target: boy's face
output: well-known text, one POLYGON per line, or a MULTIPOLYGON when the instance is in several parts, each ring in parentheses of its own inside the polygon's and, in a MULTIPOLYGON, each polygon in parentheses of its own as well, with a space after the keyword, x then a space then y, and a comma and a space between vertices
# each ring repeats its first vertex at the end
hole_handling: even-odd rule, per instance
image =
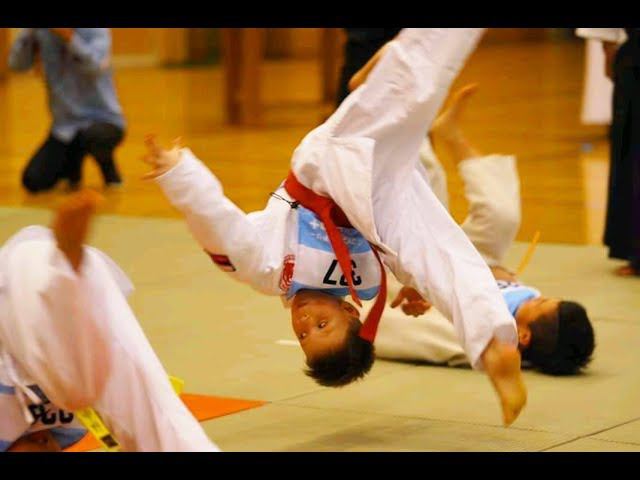
POLYGON ((557 298, 542 297, 538 297, 522 304, 516 314, 516 321, 519 339, 519 345, 522 350, 528 348, 531 340, 531 333, 530 324, 535 321, 543 317, 550 317, 558 314, 558 310, 561 299, 557 298))
POLYGON ((339 298, 315 291, 303 290, 294 297, 291 308, 292 327, 309 362, 332 351, 338 350, 344 342, 354 317, 359 317, 359 311, 349 303, 339 298))

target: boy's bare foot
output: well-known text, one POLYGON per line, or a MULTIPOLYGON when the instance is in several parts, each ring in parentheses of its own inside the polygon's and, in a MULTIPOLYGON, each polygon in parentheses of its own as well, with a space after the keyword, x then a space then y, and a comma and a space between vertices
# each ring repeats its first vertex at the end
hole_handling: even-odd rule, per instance
POLYGON ((474 83, 463 87, 452 95, 450 104, 436 119, 432 125, 430 133, 436 140, 449 141, 456 141, 463 136, 459 125, 461 116, 466 107, 468 101, 472 95, 476 92, 478 85, 474 83))
POLYGON ((503 421, 506 426, 510 425, 518 416, 527 401, 527 391, 521 373, 521 361, 520 354, 516 348, 508 345, 499 343, 494 338, 482 354, 482 359, 484 367, 500 399, 503 415, 503 421))
POLYGON ((102 201, 102 196, 96 192, 88 189, 70 195, 58 209, 54 218, 52 225, 52 229, 57 242, 57 246, 65 255, 71 264, 74 270, 78 271, 82 260, 82 248, 88 233, 89 222, 93 214, 102 201))

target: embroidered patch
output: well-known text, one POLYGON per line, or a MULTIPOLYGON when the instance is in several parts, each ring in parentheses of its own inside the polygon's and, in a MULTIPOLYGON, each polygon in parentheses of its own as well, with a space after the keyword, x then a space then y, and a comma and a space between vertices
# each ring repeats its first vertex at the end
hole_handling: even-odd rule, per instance
POLYGON ((214 263, 224 271, 227 272, 235 272, 236 270, 235 266, 231 262, 228 256, 218 254, 214 254, 207 252, 210 257, 214 263))
POLYGON ((281 275, 279 287, 283 292, 287 292, 290 288, 293 276, 294 269, 295 263, 295 256, 291 254, 285 256, 283 263, 283 270, 281 275))

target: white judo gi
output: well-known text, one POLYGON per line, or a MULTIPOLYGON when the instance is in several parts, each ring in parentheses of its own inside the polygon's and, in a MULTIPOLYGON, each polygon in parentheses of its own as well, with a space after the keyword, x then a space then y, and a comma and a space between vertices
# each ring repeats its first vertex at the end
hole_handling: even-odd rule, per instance
MULTIPOLYGON (((516 347, 517 341, 515 322, 507 310, 492 275, 485 262, 430 189, 418 154, 421 143, 444 100, 451 84, 478 42, 483 29, 404 29, 392 42, 363 85, 350 94, 330 118, 304 138, 293 154, 292 171, 300 182, 318 194, 333 199, 344 212, 355 229, 383 252, 383 260, 400 282, 415 288, 453 321, 459 340, 475 367, 481 368, 480 356, 493 337, 516 347)), ((230 275, 266 294, 283 295, 295 261, 297 210, 281 199, 272 197, 263 211, 246 214, 225 197, 220 183, 188 149, 182 149, 182 161, 156 180, 172 204, 182 212, 194 237, 230 275)), ((287 200, 292 201, 282 187, 275 193, 287 200)))
MULTIPOLYGON (((504 256, 515 238, 520 226, 521 212, 520 183, 514 156, 494 154, 475 158, 466 159, 458 164, 458 170, 464 184, 464 190, 469 206, 469 213, 462 224, 462 228, 488 264, 492 266, 503 265, 504 256)), ((454 326, 437 308, 431 307, 424 315, 414 317, 404 314, 400 308, 385 309, 375 341, 376 355, 380 358, 409 361, 417 361, 454 366, 468 366, 469 361, 458 339, 454 326)), ((444 205, 448 205, 447 176, 429 141, 425 140, 420 151, 420 159, 425 168, 433 190, 444 205)), ((389 277, 388 288, 388 300, 393 300, 403 286, 389 277)), ((369 301, 365 306, 365 314, 372 305, 369 301)))
POLYGON ((88 407, 96 409, 125 451, 218 451, 196 420, 173 390, 166 372, 152 349, 125 298, 134 288, 127 277, 111 259, 95 248, 85 247, 79 274, 74 271, 64 255, 57 247, 52 232, 45 227, 26 227, 11 238, 0 250, 0 452, 25 434, 48 429, 64 448, 80 439, 85 433, 72 412, 88 407))

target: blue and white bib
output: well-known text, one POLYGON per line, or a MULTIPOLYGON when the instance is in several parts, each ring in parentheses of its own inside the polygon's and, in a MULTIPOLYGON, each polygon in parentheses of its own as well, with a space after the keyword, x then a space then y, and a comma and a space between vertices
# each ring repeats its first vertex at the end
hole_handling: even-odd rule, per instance
POLYGON ((76 443, 84 437, 87 432, 85 428, 81 425, 72 412, 67 412, 58 408, 49 401, 35 384, 28 387, 44 401, 40 404, 29 403, 28 407, 34 419, 31 425, 27 424, 20 405, 16 396, 15 387, 0 382, 0 452, 4 452, 16 441, 24 435, 44 430, 49 430, 60 447, 64 449, 76 443))
MULTIPOLYGON (((292 281, 287 293, 287 299, 291 298, 300 290, 306 289, 320 291, 331 295, 343 297, 349 295, 348 284, 339 265, 326 231, 322 222, 313 212, 299 205, 298 210, 298 236, 296 245, 295 264, 292 281)), ((338 227, 344 241, 349 250, 352 261, 353 285, 360 299, 369 300, 375 297, 379 291, 381 278, 380 266, 368 242, 357 230, 350 228, 338 227)))
POLYGON ((525 302, 541 295, 539 291, 531 287, 514 282, 510 282, 502 280, 497 280, 497 283, 500 290, 511 314, 515 317, 516 313, 521 305, 525 302))

